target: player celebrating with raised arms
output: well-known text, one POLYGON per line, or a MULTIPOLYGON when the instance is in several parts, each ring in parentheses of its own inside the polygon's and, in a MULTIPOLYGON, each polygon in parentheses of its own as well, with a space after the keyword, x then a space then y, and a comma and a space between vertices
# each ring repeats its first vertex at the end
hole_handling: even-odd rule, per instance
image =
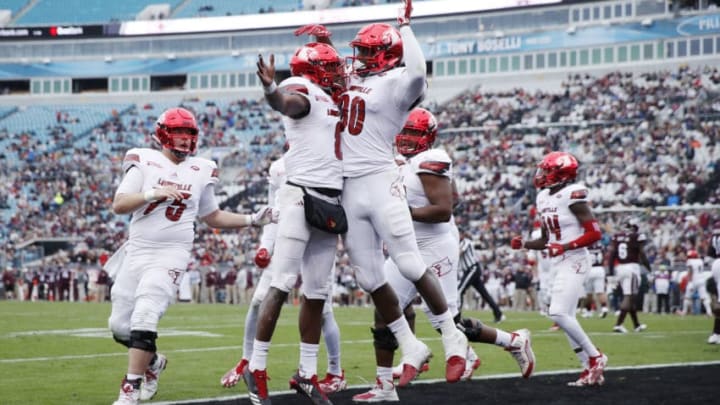
POLYGON ((317 404, 330 404, 326 394, 320 389, 317 374, 317 360, 323 316, 323 308, 330 291, 327 281, 333 271, 338 235, 346 231, 347 223, 339 200, 343 182, 342 164, 337 143, 337 130, 340 114, 333 97, 344 89, 344 64, 334 48, 326 44, 313 42, 298 48, 290 62, 291 77, 276 85, 274 81, 275 71, 273 54, 267 62, 259 56, 257 74, 264 87, 265 97, 271 107, 281 113, 289 148, 284 158, 287 179, 277 192, 277 206, 282 211, 278 223, 274 252, 268 268, 272 276, 269 290, 261 306, 251 358, 242 375, 254 403, 271 404, 267 387, 267 358, 273 333, 283 305, 301 273, 303 284, 303 297, 298 321, 301 335, 299 369, 290 381, 291 387, 317 404))
POLYGON ((579 165, 575 157, 567 152, 551 152, 544 157, 538 166, 534 179, 535 186, 539 189, 536 199, 537 210, 541 221, 541 234, 539 238, 525 241, 518 235, 511 240, 511 248, 518 249, 547 250, 550 257, 550 265, 555 268, 556 274, 553 281, 551 293, 551 301, 548 314, 566 334, 572 348, 583 366, 583 371, 578 380, 569 384, 573 386, 583 386, 602 385, 604 381, 603 372, 608 358, 597 349, 576 319, 576 311, 578 300, 584 292, 584 282, 591 266, 591 259, 587 248, 602 237, 600 229, 588 203, 588 190, 584 185, 574 183, 579 165))
POLYGON ((265 225, 278 217, 266 206, 253 215, 243 215, 220 210, 214 194, 214 187, 218 180, 218 171, 215 162, 202 158, 189 156, 196 151, 198 140, 198 128, 194 115, 184 108, 171 108, 163 113, 156 122, 155 136, 162 149, 134 148, 126 153, 123 163, 124 176, 115 194, 112 209, 117 214, 132 214, 129 230, 129 239, 104 266, 116 279, 111 291, 112 307, 109 323, 114 339, 128 348, 128 367, 115 405, 133 405, 152 398, 158 389, 158 378, 168 362, 164 355, 156 353, 157 326, 160 319, 175 297, 181 280, 191 258, 191 250, 195 234, 194 223, 197 217, 213 228, 235 228, 265 225))

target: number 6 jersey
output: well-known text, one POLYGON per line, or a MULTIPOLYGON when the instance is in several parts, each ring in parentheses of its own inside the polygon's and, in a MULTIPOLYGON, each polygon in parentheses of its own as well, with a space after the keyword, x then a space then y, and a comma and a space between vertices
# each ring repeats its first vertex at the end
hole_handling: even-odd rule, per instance
POLYGON ((158 200, 147 204, 133 212, 130 225, 130 239, 152 246, 181 246, 190 248, 194 238, 194 222, 196 218, 206 216, 218 208, 214 195, 214 187, 209 187, 218 182, 218 172, 216 164, 212 161, 197 157, 189 157, 181 163, 176 164, 163 155, 161 151, 144 148, 133 148, 126 153, 122 167, 126 174, 116 194, 142 192, 171 185, 183 193, 184 199, 168 200, 158 200), (138 177, 127 172, 135 167, 142 173, 142 184, 130 179, 138 177))

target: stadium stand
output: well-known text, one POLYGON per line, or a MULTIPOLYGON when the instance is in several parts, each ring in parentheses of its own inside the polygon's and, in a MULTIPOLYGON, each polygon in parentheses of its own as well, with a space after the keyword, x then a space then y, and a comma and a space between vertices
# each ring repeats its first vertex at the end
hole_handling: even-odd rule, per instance
MULTIPOLYGON (((15 25, 24 26, 62 24, 80 24, 103 23, 111 21, 125 21, 134 20, 138 14, 149 4, 159 3, 159 1, 137 0, 129 0, 105 2, 78 0, 65 0, 61 2, 50 0, 39 0, 30 7, 22 16, 15 21, 15 25)), ((162 3, 167 3, 174 7, 179 4, 181 0, 163 0, 162 3)))
MULTIPOLYGON (((423 104, 437 114, 441 124, 440 142, 454 157, 462 204, 456 215, 460 225, 472 234, 492 276, 524 266, 525 255, 507 249, 510 237, 530 227, 534 191, 530 181, 536 161, 551 148, 574 152, 583 165, 580 177, 591 187, 591 196, 606 231, 611 231, 630 214, 642 217, 653 242, 649 252, 653 263, 672 263, 689 244, 703 250, 720 202, 719 176, 720 76, 716 68, 720 45, 716 32, 647 42, 616 42, 608 44, 494 52, 478 49, 465 53, 461 36, 478 29, 478 20, 486 31, 506 29, 505 37, 530 33, 542 22, 555 35, 559 25, 562 41, 582 36, 582 30, 603 27, 627 28, 659 10, 654 2, 628 0, 536 9, 533 13, 547 17, 533 20, 527 11, 483 14, 456 26, 456 33, 437 21, 417 23, 431 66, 431 95, 423 104), (575 34, 565 34, 569 20, 578 26, 575 34)), ((249 211, 266 200, 265 174, 270 161, 279 154, 284 141, 279 118, 261 98, 254 78, 255 36, 221 42, 213 38, 141 38, 117 42, 116 49, 187 53, 195 62, 184 65, 182 59, 132 59, 132 75, 188 74, 184 87, 161 96, 145 88, 122 101, 113 94, 100 104, 94 97, 64 104, 35 91, 28 99, 0 107, 0 182, 8 186, 0 190, 0 266, 41 272, 53 270, 39 259, 45 254, 27 241, 45 237, 82 239, 70 253, 72 260, 94 262, 101 254, 114 251, 126 237, 127 218, 114 216, 107 210, 120 175, 119 160, 129 147, 152 145, 152 128, 159 113, 170 106, 183 106, 195 112, 201 127, 200 153, 219 162, 222 184, 218 194, 223 206, 249 211), (204 43, 219 53, 222 46, 243 51, 220 62, 201 55, 204 43), (221 88, 220 83, 243 78, 246 87, 221 88)), ((9 63, 4 77, 31 77, 34 86, 78 72, 87 77, 102 70, 122 88, 123 63, 94 61, 107 50, 103 42, 68 41, 60 43, 52 52, 67 56, 67 65, 55 62, 40 66, 9 63), (55 73, 49 80, 37 73, 49 68, 55 73), (83 47, 88 53, 74 54, 83 47)), ((208 255, 221 269, 234 265, 230 251, 253 251, 258 232, 210 232, 200 224, 196 256, 198 264, 208 255)), ((213 13, 244 12, 222 8, 249 4, 259 9, 261 2, 173 1, 174 18, 199 16, 198 9, 212 3, 213 13)), ((103 22, 123 13, 129 20, 150 2, 133 1, 86 17, 86 21, 103 22)), ((50 2, 40 1, 18 20, 15 25, 33 24, 31 18, 50 2)), ((290 31, 252 34, 273 41, 288 41, 290 31)), ((353 26, 339 26, 335 38, 347 39, 357 28, 353 26)), ((24 52, 0 46, 0 59, 24 52)), ((38 45, 28 56, 39 56, 55 44, 38 45)), ((664 10, 666 21, 692 21, 695 13, 682 20, 664 10)), ((60 17, 47 12, 47 18, 58 24, 60 17)), ((297 2, 286 1, 282 7, 299 7, 297 2)), ((275 11, 281 11, 281 2, 271 2, 275 11)))

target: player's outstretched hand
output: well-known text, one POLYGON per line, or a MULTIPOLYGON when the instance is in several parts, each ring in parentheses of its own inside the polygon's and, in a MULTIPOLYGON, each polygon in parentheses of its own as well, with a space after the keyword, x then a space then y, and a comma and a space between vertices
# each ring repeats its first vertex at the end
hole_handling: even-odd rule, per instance
POLYGON ((295 30, 294 33, 295 36, 299 36, 305 34, 312 36, 314 36, 319 39, 323 39, 330 38, 332 34, 324 25, 318 24, 309 24, 295 30))
POLYGON ((274 54, 270 54, 267 64, 260 53, 260 55, 258 55, 257 68, 258 69, 256 73, 261 82, 264 87, 268 87, 274 82, 275 68, 274 64, 275 62, 274 54))
POLYGON ((398 25, 400 26, 409 25, 410 23, 412 11, 413 10, 412 5, 412 0, 404 0, 404 6, 399 10, 398 25))
POLYGON ((521 249, 523 245, 523 241, 521 236, 516 236, 511 239, 511 243, 510 244, 512 249, 516 250, 521 249))
POLYGON ((556 243, 550 243, 545 246, 548 250, 550 258, 551 257, 556 257, 564 254, 565 250, 562 244, 556 243))

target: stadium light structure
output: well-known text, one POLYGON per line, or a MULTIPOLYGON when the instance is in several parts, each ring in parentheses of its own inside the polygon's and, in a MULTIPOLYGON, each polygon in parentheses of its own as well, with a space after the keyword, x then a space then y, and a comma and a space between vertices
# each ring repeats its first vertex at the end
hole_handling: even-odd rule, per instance
POLYGON ((573 26, 570 26, 566 29, 566 33, 569 35, 574 35, 576 32, 576 28, 573 24, 573 26))
POLYGON ((644 27, 648 28, 652 26, 654 22, 653 19, 649 18, 646 18, 641 21, 641 25, 644 27))
POLYGON ((109 55, 108 55, 104 57, 104 62, 107 63, 112 63, 113 61, 113 57, 109 55))

